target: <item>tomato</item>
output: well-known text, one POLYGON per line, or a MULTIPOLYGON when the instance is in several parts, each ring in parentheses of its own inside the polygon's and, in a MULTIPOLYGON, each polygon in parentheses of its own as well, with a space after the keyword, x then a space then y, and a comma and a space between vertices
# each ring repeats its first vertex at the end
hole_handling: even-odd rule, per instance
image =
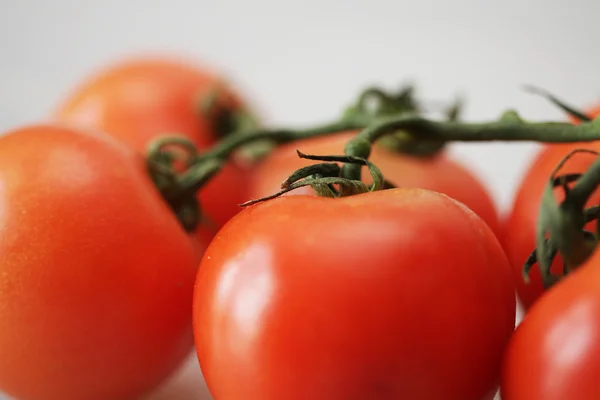
MULTIPOLYGON (((400 154, 387 149, 382 146, 375 145, 369 160, 379 167, 386 179, 398 187, 416 187, 441 192, 465 204, 483 218, 494 232, 499 232, 498 216, 493 201, 482 184, 465 168, 442 153, 430 158, 421 158, 400 154)), ((253 170, 248 198, 253 199, 265 197, 280 190, 281 183, 295 170, 315 162, 299 158, 296 149, 308 154, 327 155, 343 154, 345 144, 352 138, 356 136, 357 132, 343 132, 335 135, 308 139, 291 143, 280 147, 253 170)), ((307 187, 289 194, 311 194, 313 190, 307 187)))
POLYGON ((495 236, 482 220, 466 207, 444 195, 419 189, 391 189, 341 198, 328 198, 313 196, 285 196, 246 208, 224 226, 206 251, 197 276, 194 297, 194 329, 198 358, 208 386, 215 400, 344 399, 491 399, 499 382, 502 353, 514 328, 516 303, 508 263, 495 236))
POLYGON ((0 295, 0 391, 23 400, 54 400, 77 399, 97 400, 139 398, 164 380, 184 358, 192 348, 191 304, 197 261, 192 242, 154 186, 147 173, 144 158, 105 135, 89 134, 65 126, 35 125, 13 131, 0 138, 0 295))
POLYGON ((600 398, 600 388, 598 381, 600 370, 600 252, 596 251, 587 262, 541 297, 531 308, 511 339, 504 361, 501 392, 503 400, 561 400, 565 399, 592 400, 600 398))
MULTIPOLYGON (((211 123, 211 119, 200 112, 200 97, 217 86, 221 87, 224 105, 232 109, 245 107, 237 93, 226 87, 220 78, 210 71, 176 60, 156 58, 138 58, 124 61, 106 68, 83 82, 68 96, 55 112, 55 117, 59 121, 104 132, 122 141, 138 151, 145 153, 149 144, 158 137, 167 134, 182 135, 189 139, 200 149, 206 149, 220 139, 211 123)), ((222 226, 230 217, 239 211, 238 204, 246 200, 245 189, 245 169, 231 162, 200 192, 199 199, 209 219, 218 227, 222 226)), ((199 235, 209 239, 212 235, 202 230, 199 235)))
MULTIPOLYGON (((522 272, 525 262, 536 246, 535 239, 540 206, 543 192, 553 171, 559 163, 570 151, 580 148, 585 148, 600 151, 600 142, 586 143, 554 144, 544 146, 530 165, 529 170, 525 173, 516 193, 511 210, 503 225, 503 234, 502 243, 513 269, 513 274, 518 295, 521 305, 527 310, 539 297, 544 291, 540 274, 537 264, 530 270, 530 283, 525 283, 522 277, 522 272)), ((579 154, 570 159, 559 172, 561 174, 585 172, 590 165, 594 162, 596 157, 589 154, 579 154)), ((558 275, 564 266, 561 257, 557 256, 550 270, 558 275)), ((588 204, 600 204, 600 192, 595 192, 588 204)), ((562 201, 564 197, 564 191, 558 187, 555 191, 557 201, 562 201)))

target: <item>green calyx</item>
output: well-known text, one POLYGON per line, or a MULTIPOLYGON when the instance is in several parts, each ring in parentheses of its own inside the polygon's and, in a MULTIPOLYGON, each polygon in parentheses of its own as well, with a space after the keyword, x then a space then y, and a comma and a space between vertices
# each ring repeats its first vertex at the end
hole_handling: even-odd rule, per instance
POLYGON ((568 174, 557 176, 559 169, 574 156, 579 153, 587 153, 599 156, 599 152, 583 149, 578 149, 568 154, 559 164, 553 172, 544 191, 539 214, 536 238, 536 248, 526 262, 523 268, 523 279, 529 283, 529 273, 534 264, 538 264, 544 286, 548 288, 555 284, 586 261, 596 249, 598 241, 598 232, 592 232, 585 229, 586 225, 593 221, 597 221, 600 216, 600 206, 585 208, 587 202, 600 183, 600 156, 586 172, 581 174, 568 174), (559 252, 563 259, 563 268, 560 274, 552 274, 551 267, 554 260, 559 252), (560 204, 556 201, 554 191, 557 187, 562 188, 565 194, 564 200, 560 204))
POLYGON ((298 157, 305 159, 324 162, 307 166, 296 171, 281 184, 282 190, 270 196, 246 202, 241 205, 243 207, 255 204, 279 197, 286 193, 302 187, 308 186, 312 187, 319 196, 333 198, 349 196, 394 187, 389 182, 385 181, 381 172, 375 165, 364 158, 351 156, 327 156, 307 155, 297 150, 298 157), (359 180, 344 179, 341 175, 342 169, 338 163, 350 164, 360 166, 358 167, 367 166, 373 180, 372 185, 367 185, 363 182, 359 180))

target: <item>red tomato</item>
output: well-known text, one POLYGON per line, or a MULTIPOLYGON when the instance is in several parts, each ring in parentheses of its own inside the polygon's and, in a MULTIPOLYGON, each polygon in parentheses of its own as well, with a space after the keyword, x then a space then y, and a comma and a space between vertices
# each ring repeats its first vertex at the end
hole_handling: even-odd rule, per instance
POLYGON ((461 204, 444 195, 419 189, 393 189, 335 199, 312 196, 286 196, 246 208, 225 225, 206 251, 197 277, 194 298, 194 330, 199 360, 209 389, 216 400, 426 399, 471 400, 491 399, 499 382, 502 353, 514 328, 515 316, 515 298, 508 263, 494 235, 482 220, 461 204))
MULTIPOLYGON (((468 206, 486 222, 495 233, 499 232, 498 216, 491 198, 481 183, 465 168, 442 153, 427 159, 402 155, 375 145, 369 158, 382 172, 385 177, 397 187, 416 187, 444 193, 468 206)), ((345 132, 335 135, 308 139, 291 143, 280 147, 254 169, 250 186, 248 198, 253 199, 265 197, 279 191, 281 183, 293 172, 297 169, 316 162, 299 158, 296 153, 296 149, 308 154, 329 155, 343 154, 345 144, 352 138, 356 136, 357 132, 345 132)), ((314 192, 309 187, 289 193, 293 194, 310 194, 314 192)), ((370 182, 366 169, 363 173, 366 182, 370 182)))
POLYGON ((103 135, 85 134, 70 128, 47 125, 38 125, 16 130, 0 138, 0 322, 0 391, 23 400, 107 399, 126 400, 140 397, 165 379, 188 353, 193 342, 191 328, 192 297, 197 261, 190 239, 156 189, 147 173, 144 159, 123 145, 103 135))
MULTIPOLYGON (((502 240, 505 251, 512 266, 515 284, 520 302, 525 309, 529 308, 544 291, 540 274, 537 264, 532 269, 530 275, 530 283, 525 283, 522 277, 523 266, 529 256, 536 246, 535 240, 538 217, 543 192, 549 181, 552 172, 563 158, 571 151, 578 148, 586 148, 600 151, 600 142, 592 143, 558 144, 544 146, 533 162, 524 176, 516 194, 511 211, 504 223, 502 240)), ((582 154, 571 158, 559 172, 560 174, 585 172, 595 159, 594 155, 582 154)), ((559 274, 563 267, 561 257, 557 256, 551 269, 554 273, 559 274)), ((589 204, 600 204, 600 192, 596 192, 590 200, 589 204)), ((557 201, 562 201, 564 197, 564 191, 558 187, 555 191, 557 201)))
MULTIPOLYGON (((102 131, 126 143, 136 150, 145 153, 150 142, 166 134, 177 134, 187 137, 201 149, 211 146, 219 139, 208 118, 199 112, 200 97, 218 85, 222 84, 222 80, 211 72, 179 61, 156 58, 143 58, 125 61, 105 69, 83 82, 64 102, 56 112, 56 118, 60 121, 102 131)), ((245 190, 245 170, 233 163, 226 166, 200 193, 199 197, 202 206, 209 218, 219 227, 240 210, 238 204, 246 199, 245 190)), ((230 108, 242 107, 242 101, 237 94, 228 89, 224 89, 223 99, 230 108)), ((212 234, 200 232, 201 237, 210 238, 212 234)))
POLYGON ((533 305, 511 339, 504 361, 501 392, 503 400, 563 400, 567 399, 594 400, 600 398, 600 387, 598 383, 600 372, 600 253, 596 252, 580 269, 555 286, 533 305))

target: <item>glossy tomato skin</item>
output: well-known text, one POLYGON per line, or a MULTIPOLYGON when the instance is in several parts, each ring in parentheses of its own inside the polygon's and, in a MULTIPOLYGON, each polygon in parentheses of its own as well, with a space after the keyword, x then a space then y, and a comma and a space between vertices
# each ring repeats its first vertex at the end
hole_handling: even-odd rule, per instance
MULTIPOLYGON (((515 284, 520 302, 525 309, 529 308, 540 296, 544 291, 539 270, 536 264, 532 269, 530 275, 530 283, 525 283, 522 277, 523 265, 536 246, 535 242, 536 228, 542 196, 544 190, 553 171, 564 157, 572 150, 582 148, 600 151, 600 141, 591 143, 556 144, 544 146, 533 161, 524 176, 517 190, 510 213, 504 222, 502 243, 512 267, 515 284)), ((579 154, 569 160, 559 172, 560 174, 585 172, 597 157, 590 154, 579 154)), ((551 270, 558 275, 562 271, 563 265, 561 257, 557 255, 551 270)), ((592 196, 588 204, 600 204, 600 192, 596 192, 592 196)), ((557 201, 562 201, 564 197, 564 191, 556 188, 555 193, 557 201)))
POLYGON ((419 189, 395 189, 337 199, 308 196, 287 196, 246 208, 224 226, 206 251, 197 277, 194 298, 194 330, 199 360, 208 386, 215 400, 427 399, 470 400, 491 399, 498 383, 502 353, 514 328, 515 300, 508 263, 496 238, 483 221, 464 206, 444 195, 419 189))
MULTIPOLYGON (((157 137, 176 134, 187 137, 200 149, 205 149, 220 140, 207 117, 202 116, 199 109, 200 97, 223 81, 213 72, 179 60, 155 57, 146 57, 126 60, 106 68, 80 84, 63 102, 55 112, 56 120, 70 124, 98 130, 114 137, 140 152, 145 153, 150 143, 157 137)), ((210 239, 214 231, 240 210, 237 205, 246 199, 244 182, 246 171, 235 163, 230 163, 201 191, 199 198, 208 217, 217 226, 210 232, 200 231, 199 236, 210 239)), ((232 90, 222 85, 224 102, 232 108, 243 107, 244 101, 232 90)))
MULTIPOLYGON (((427 159, 398 154, 376 144, 369 158, 382 172, 387 179, 398 187, 415 187, 444 193, 466 205, 482 218, 495 233, 499 233, 499 219, 492 199, 484 187, 473 174, 443 153, 427 159)), ((331 136, 314 138, 294 142, 276 149, 272 154, 255 167, 252 175, 248 198, 252 199, 261 198, 278 192, 283 181, 298 168, 315 163, 298 157, 296 149, 308 154, 327 155, 339 155, 343 154, 345 144, 351 139, 356 136, 357 132, 344 132, 331 136)), ((307 187, 288 194, 312 194, 313 190, 307 187)), ((363 180, 371 182, 367 170, 363 168, 363 180)))
POLYGON ((104 135, 86 134, 67 127, 40 125, 19 129, 0 138, 0 319, 0 390, 21 400, 109 399, 126 400, 140 397, 164 380, 187 355, 192 346, 191 306, 197 259, 189 238, 157 191, 146 173, 144 160, 125 146, 104 135))
POLYGON ((564 400, 568 399, 593 400, 600 398, 600 386, 598 379, 600 372, 600 253, 596 252, 582 267, 542 296, 531 308, 523 321, 517 328, 507 350, 504 361, 501 392, 503 400, 564 400))

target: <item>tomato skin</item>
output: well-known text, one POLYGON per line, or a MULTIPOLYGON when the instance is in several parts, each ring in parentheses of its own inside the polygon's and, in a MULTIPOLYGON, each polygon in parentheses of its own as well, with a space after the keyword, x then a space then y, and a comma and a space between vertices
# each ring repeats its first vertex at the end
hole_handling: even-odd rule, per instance
MULTIPOLYGON (((205 149, 219 140, 207 117, 203 117, 199 111, 199 98, 223 81, 212 72, 178 60, 153 57, 126 60, 106 68, 83 82, 72 92, 56 110, 55 117, 57 121, 105 132, 144 154, 150 143, 159 136, 178 134, 190 139, 199 149, 205 149)), ((246 200, 245 190, 246 170, 235 163, 230 163, 199 193, 199 199, 208 217, 218 228, 239 211, 238 204, 246 200)), ((230 89, 224 89, 223 99, 229 107, 243 107, 244 101, 230 89)), ((198 236, 209 240, 215 232, 199 231, 198 236)))
POLYGON ((567 399, 592 400, 600 398, 600 387, 598 383, 600 372, 600 253, 596 252, 580 269, 555 286, 533 305, 511 339, 504 361, 501 391, 503 400, 563 400, 567 399))
POLYGON ((105 135, 87 134, 65 126, 37 125, 16 130, 0 138, 0 319, 0 390, 21 400, 107 399, 124 400, 140 397, 155 387, 175 369, 189 352, 193 341, 190 314, 197 259, 190 240, 148 177, 143 158, 105 135))
POLYGON ((483 221, 465 207, 444 195, 419 189, 395 189, 337 199, 308 196, 286 196, 246 208, 224 226, 206 251, 197 276, 194 297, 194 329, 199 361, 209 389, 215 400, 328 399, 491 399, 498 383, 502 353, 514 328, 515 298, 508 263, 496 238, 483 221))
MULTIPOLYGON (((481 183, 465 168, 449 158, 443 153, 427 159, 398 154, 375 144, 369 158, 382 172, 387 179, 398 187, 415 187, 444 193, 466 205, 485 220, 485 221, 495 233, 500 233, 498 216, 493 201, 481 183)), ((357 132, 344 132, 330 136, 313 138, 294 142, 276 149, 272 154, 256 166, 252 174, 248 198, 253 199, 265 197, 281 190, 280 184, 293 172, 297 169, 316 162, 299 158, 296 153, 296 149, 308 154, 329 155, 339 155, 343 154, 345 144, 351 139, 356 136, 357 132)), ((307 187, 288 194, 312 194, 313 190, 307 187)), ((363 179, 367 182, 371 182, 368 171, 363 169, 363 179)))

